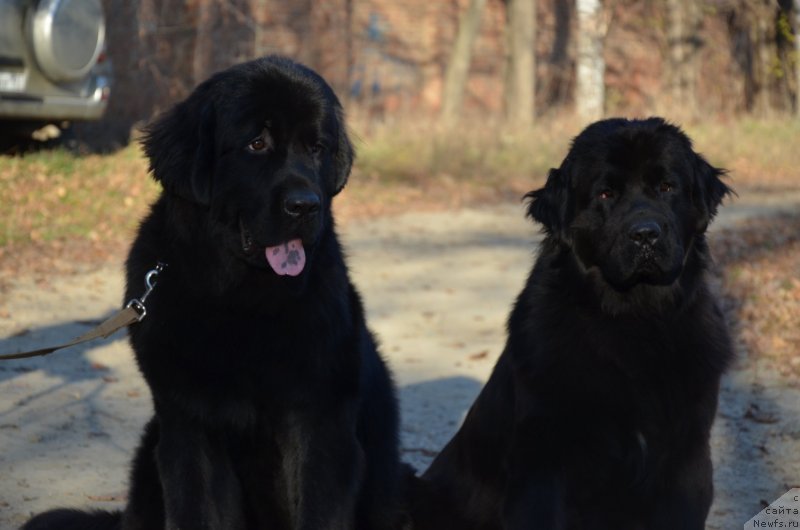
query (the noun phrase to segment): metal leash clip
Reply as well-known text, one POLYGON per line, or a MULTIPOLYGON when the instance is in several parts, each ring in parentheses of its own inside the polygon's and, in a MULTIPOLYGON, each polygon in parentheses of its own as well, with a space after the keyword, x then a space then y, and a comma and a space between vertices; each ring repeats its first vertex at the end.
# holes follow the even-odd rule
POLYGON ((146 289, 143 295, 139 298, 135 298, 129 301, 126 305, 127 308, 133 308, 138 314, 138 321, 141 322, 145 317, 147 313, 145 302, 148 297, 154 289, 156 285, 158 276, 163 271, 166 266, 163 262, 158 262, 155 269, 148 271, 145 277, 145 285, 146 289))

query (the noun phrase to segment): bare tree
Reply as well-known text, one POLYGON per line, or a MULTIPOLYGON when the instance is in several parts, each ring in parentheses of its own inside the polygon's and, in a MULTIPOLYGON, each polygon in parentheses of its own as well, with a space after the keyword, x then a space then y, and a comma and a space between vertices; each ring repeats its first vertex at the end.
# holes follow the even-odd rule
POLYGON ((467 10, 463 12, 460 18, 457 34, 446 69, 442 98, 441 119, 446 123, 454 123, 461 113, 472 53, 472 47, 479 29, 486 0, 470 0, 467 10))
POLYGON ((755 49, 755 70, 757 91, 755 101, 754 112, 761 116, 768 116, 772 113, 771 94, 774 61, 776 57, 774 27, 774 18, 776 6, 769 0, 759 0, 749 4, 754 19, 751 28, 751 41, 755 49))
POLYGON ((773 110, 781 105, 780 99, 775 94, 780 92, 780 81, 784 76, 784 67, 779 54, 776 18, 779 13, 780 5, 769 0, 736 0, 727 13, 728 29, 731 40, 732 56, 742 74, 740 83, 743 89, 743 109, 750 113, 763 117, 772 114, 773 110))
POLYGON ((533 123, 534 111, 535 79, 535 58, 534 53, 535 37, 535 0, 506 0, 508 55, 504 93, 504 108, 506 119, 518 126, 523 127, 529 126, 533 123))
POLYGON ((578 41, 576 83, 576 111, 579 118, 584 121, 594 121, 602 117, 604 112, 605 87, 604 83, 605 65, 603 53, 605 35, 608 22, 602 6, 600 0, 577 0, 577 16, 578 22, 577 37, 578 41))
POLYGON ((667 61, 668 69, 666 73, 667 87, 671 105, 673 109, 681 108, 690 115, 695 115, 697 111, 696 84, 698 69, 698 59, 701 46, 700 31, 702 23, 702 15, 697 0, 667 0, 666 7, 668 48, 667 53, 667 61))
MULTIPOLYGON (((571 52, 574 48, 573 33, 574 6, 572 2, 566 1, 554 1, 554 34, 546 63, 546 73, 542 79, 541 88, 537 86, 537 90, 543 95, 542 99, 546 107, 552 107, 561 106, 572 97, 574 90, 574 79, 575 75, 571 52)), ((539 79, 535 79, 538 85, 539 79)))

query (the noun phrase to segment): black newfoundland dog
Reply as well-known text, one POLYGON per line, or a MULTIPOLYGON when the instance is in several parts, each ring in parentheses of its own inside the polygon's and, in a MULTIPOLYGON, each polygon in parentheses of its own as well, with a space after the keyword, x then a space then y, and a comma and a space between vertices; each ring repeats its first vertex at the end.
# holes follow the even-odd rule
POLYGON ((346 133, 340 103, 327 83, 312 70, 283 58, 267 57, 217 73, 149 127, 144 143, 154 177, 163 184, 164 191, 141 226, 127 261, 127 299, 141 295, 145 274, 159 262, 167 264, 146 304, 147 317, 130 329, 130 339, 140 368, 153 394, 155 416, 147 426, 132 466, 128 505, 122 513, 86 513, 62 509, 36 516, 24 529, 225 530, 393 529, 401 525, 399 499, 398 415, 392 381, 365 324, 361 301, 350 281, 332 221, 331 200, 345 185, 354 155, 346 133))
POLYGON ((528 282, 517 300, 509 320, 507 343, 490 379, 469 412, 462 427, 419 481, 414 510, 417 529, 678 530, 702 530, 712 499, 712 468, 708 438, 715 414, 720 377, 733 352, 726 325, 704 278, 710 261, 704 232, 724 197, 732 191, 720 180, 722 173, 693 151, 690 140, 677 128, 658 118, 642 120, 611 119, 590 125, 574 141, 560 168, 551 170, 544 188, 530 193, 529 215, 544 226, 546 236, 528 282))

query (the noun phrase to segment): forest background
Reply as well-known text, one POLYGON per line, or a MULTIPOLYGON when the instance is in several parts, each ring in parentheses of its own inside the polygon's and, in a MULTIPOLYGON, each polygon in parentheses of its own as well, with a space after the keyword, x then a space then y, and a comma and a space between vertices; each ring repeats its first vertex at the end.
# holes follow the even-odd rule
POLYGON ((800 114, 798 102, 800 0, 438 0, 324 0, 104 0, 108 23, 108 53, 114 64, 114 88, 109 113, 102 126, 116 134, 104 135, 108 141, 123 142, 131 126, 186 96, 194 86, 214 72, 237 62, 272 53, 285 54, 316 69, 331 83, 355 119, 384 120, 503 117, 524 125, 575 114, 582 123, 606 115, 662 114, 680 121, 742 117, 770 118, 800 114))

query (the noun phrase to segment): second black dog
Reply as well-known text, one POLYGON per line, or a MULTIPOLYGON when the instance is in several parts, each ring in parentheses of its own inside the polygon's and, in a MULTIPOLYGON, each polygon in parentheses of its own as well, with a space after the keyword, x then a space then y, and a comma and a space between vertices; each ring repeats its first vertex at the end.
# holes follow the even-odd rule
POLYGON ((656 118, 641 121, 607 120, 591 125, 576 138, 560 168, 552 170, 544 188, 531 193, 530 215, 545 226, 546 236, 535 265, 508 321, 508 344, 461 428, 419 481, 414 510, 415 529, 506 530, 702 530, 713 496, 709 435, 715 414, 720 376, 733 353, 726 325, 704 278, 710 261, 704 232, 728 190, 717 170, 692 150, 690 141, 679 129, 656 118))

